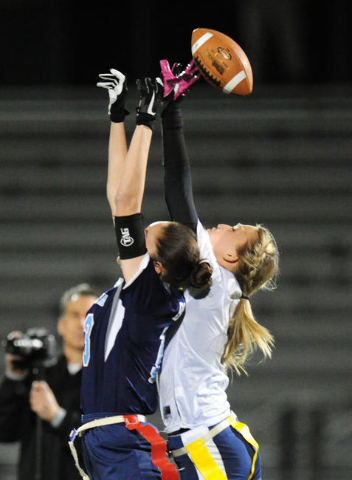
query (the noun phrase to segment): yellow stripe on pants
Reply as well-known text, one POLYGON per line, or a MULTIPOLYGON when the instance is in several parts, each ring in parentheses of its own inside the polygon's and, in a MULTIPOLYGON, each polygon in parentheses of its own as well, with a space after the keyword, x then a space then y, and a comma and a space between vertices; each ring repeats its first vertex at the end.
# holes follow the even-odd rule
POLYGON ((259 445, 253 437, 250 432, 249 427, 245 424, 235 420, 231 415, 228 419, 232 427, 239 432, 248 443, 252 445, 255 451, 252 462, 251 472, 249 478, 248 476, 248 480, 251 480, 253 476, 255 470, 255 466, 257 458, 259 447, 259 445))
MULTIPOLYGON (((204 478, 204 480, 227 480, 227 477, 220 468, 210 453, 203 439, 201 438, 189 444, 185 447, 196 468, 197 468, 204 478)), ((248 443, 253 446, 255 452, 253 457, 250 475, 249 475, 248 480, 252 479, 255 470, 255 466, 259 448, 258 444, 251 434, 248 426, 244 423, 237 421, 234 417, 230 416, 227 419, 232 427, 241 434, 248 443)))
POLYGON ((203 440, 201 438, 189 444, 186 448, 193 462, 204 478, 206 480, 226 480, 227 476, 223 473, 210 453, 203 440))

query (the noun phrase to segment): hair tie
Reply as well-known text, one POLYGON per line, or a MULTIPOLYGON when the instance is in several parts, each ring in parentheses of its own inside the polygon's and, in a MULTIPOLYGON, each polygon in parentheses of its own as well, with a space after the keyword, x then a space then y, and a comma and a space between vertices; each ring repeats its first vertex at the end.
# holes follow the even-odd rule
POLYGON ((209 263, 210 265, 210 260, 208 259, 203 259, 199 261, 198 264, 205 263, 209 263))
POLYGON ((241 299, 245 299, 249 301, 249 297, 242 294, 240 298, 241 299))

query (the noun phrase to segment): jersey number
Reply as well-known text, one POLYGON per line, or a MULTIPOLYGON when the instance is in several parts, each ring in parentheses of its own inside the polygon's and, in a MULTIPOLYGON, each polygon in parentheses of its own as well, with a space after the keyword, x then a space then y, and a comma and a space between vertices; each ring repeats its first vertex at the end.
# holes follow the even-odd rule
POLYGON ((90 337, 91 333, 94 323, 94 315, 92 314, 88 314, 85 321, 84 330, 85 335, 84 342, 83 362, 83 366, 86 367, 88 366, 90 359, 90 337))

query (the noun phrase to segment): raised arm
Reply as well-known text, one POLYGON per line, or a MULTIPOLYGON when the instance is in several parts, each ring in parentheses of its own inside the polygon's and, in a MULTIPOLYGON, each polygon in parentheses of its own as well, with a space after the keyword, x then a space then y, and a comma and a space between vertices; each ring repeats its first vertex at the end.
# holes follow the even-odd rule
POLYGON ((123 166, 127 153, 127 145, 124 122, 125 116, 129 114, 125 107, 125 100, 128 88, 125 75, 115 69, 110 69, 110 73, 98 75, 102 81, 98 82, 97 86, 108 90, 109 100, 108 112, 111 120, 110 131, 108 155, 108 168, 106 192, 107 192, 107 197, 113 217, 115 214, 115 197, 121 177, 123 166))
POLYGON ((128 149, 127 145, 124 122, 125 116, 129 113, 125 107, 125 99, 127 91, 126 77, 116 69, 110 69, 110 73, 99 75, 101 79, 97 86, 107 89, 109 94, 109 104, 108 111, 111 120, 108 155, 107 196, 114 222, 119 250, 121 266, 126 283, 130 280, 138 270, 146 251, 143 222, 141 211, 145 183, 147 163, 158 102, 162 91, 162 83, 160 79, 152 80, 148 78, 143 81, 138 80, 137 85, 140 97, 137 109, 136 126, 128 149))
POLYGON ((164 83, 164 89, 166 96, 165 102, 166 104, 162 114, 162 136, 165 198, 171 219, 184 224, 196 231, 198 218, 193 198, 192 181, 190 163, 185 141, 182 116, 180 103, 185 92, 199 77, 197 71, 192 64, 189 64, 186 69, 177 76, 175 70, 171 71, 169 64, 165 59, 160 62, 164 83))
POLYGON ((131 142, 121 173, 121 178, 115 196, 115 217, 137 214, 141 212, 145 183, 147 163, 152 136, 152 130, 144 125, 137 125, 133 134, 131 142))
POLYGON ((157 109, 159 86, 158 79, 153 81, 148 78, 143 82, 137 81, 140 96, 140 100, 137 109, 136 126, 121 172, 121 176, 114 197, 114 213, 115 227, 120 253, 121 266, 126 283, 137 273, 146 250, 145 243, 143 221, 141 210, 145 185, 147 164, 152 136, 152 132, 157 109))
POLYGON ((108 166, 107 179, 106 192, 111 211, 113 218, 116 214, 115 209, 115 196, 122 176, 123 166, 127 156, 127 144, 124 123, 117 123, 111 122, 108 152, 108 166))

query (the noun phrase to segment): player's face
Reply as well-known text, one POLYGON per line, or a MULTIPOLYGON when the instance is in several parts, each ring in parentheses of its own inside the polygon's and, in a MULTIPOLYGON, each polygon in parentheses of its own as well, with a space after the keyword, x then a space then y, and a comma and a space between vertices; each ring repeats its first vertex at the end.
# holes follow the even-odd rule
POLYGON ((78 350, 83 350, 84 346, 84 325, 87 312, 96 300, 97 297, 90 295, 78 295, 73 297, 68 303, 64 313, 60 320, 58 322, 58 330, 63 339, 65 346, 78 350))
POLYGON ((213 250, 217 259, 221 258, 225 258, 226 255, 236 255, 236 252, 247 242, 254 242, 257 240, 258 232, 256 227, 249 225, 243 225, 239 223, 238 225, 232 226, 224 224, 219 224, 218 226, 208 230, 210 240, 213 247, 213 250))
POLYGON ((146 247, 151 257, 154 258, 156 253, 156 248, 158 239, 163 235, 163 231, 165 227, 169 222, 165 222, 159 221, 161 222, 155 222, 149 225, 145 230, 146 247))

